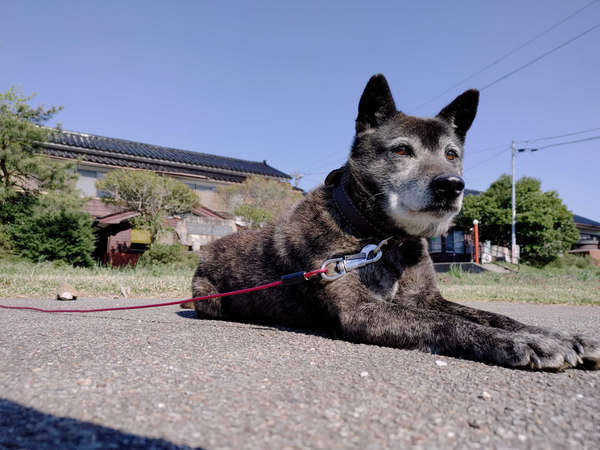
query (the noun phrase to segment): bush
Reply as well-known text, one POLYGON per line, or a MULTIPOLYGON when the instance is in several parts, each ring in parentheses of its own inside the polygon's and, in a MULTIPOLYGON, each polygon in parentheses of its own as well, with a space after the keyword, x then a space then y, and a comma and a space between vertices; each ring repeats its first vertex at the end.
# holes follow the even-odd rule
POLYGON ((94 263, 91 255, 94 248, 95 238, 92 227, 92 216, 80 210, 81 200, 63 193, 51 194, 35 197, 29 194, 13 193, 3 198, 4 201, 0 207, 0 216, 5 224, 4 229, 10 240, 15 253, 32 261, 37 262, 48 260, 61 261, 74 266, 89 266, 94 263))
POLYGON ((178 244, 174 244, 172 245, 155 243, 139 258, 138 265, 142 267, 149 267, 159 265, 171 265, 195 268, 198 261, 198 256, 195 254, 185 252, 184 247, 178 244))

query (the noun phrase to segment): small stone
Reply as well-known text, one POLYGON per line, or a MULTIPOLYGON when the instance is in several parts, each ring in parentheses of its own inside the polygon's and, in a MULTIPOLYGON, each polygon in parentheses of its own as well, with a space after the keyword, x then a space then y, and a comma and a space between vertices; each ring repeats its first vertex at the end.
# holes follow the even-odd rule
POLYGON ((491 395, 491 394, 486 391, 483 391, 478 397, 481 399, 486 400, 490 400, 492 396, 491 395))
POLYGON ((89 386, 92 384, 92 380, 88 378, 82 378, 78 380, 77 383, 82 386, 89 386))
POLYGON ((585 397, 581 394, 577 394, 576 397, 578 399, 582 399, 585 397))
POLYGON ((449 438, 453 438, 455 437, 455 433, 452 431, 451 431, 447 433, 447 437, 449 438))
POLYGON ((73 287, 66 283, 62 283, 60 287, 57 292, 57 300, 76 300, 79 294, 78 293, 73 287))
POLYGON ((437 366, 442 367, 447 366, 448 364, 448 363, 442 360, 436 360, 435 363, 437 366))
POLYGON ((360 376, 363 377, 368 377, 369 375, 370 374, 366 371, 361 371, 360 376))
POLYGON ((527 436, 522 434, 520 434, 519 433, 518 438, 521 442, 525 442, 527 440, 527 436))

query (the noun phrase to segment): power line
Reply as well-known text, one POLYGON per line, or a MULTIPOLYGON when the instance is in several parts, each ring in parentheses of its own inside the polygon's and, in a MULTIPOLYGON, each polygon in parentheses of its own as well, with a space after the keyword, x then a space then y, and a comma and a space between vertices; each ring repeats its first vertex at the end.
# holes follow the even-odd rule
POLYGON ((532 152, 547 148, 560 146, 578 143, 596 140, 600 139, 600 136, 593 136, 593 137, 563 142, 558 143, 550 144, 535 148, 525 148, 517 150, 520 152, 527 151, 532 151, 532 152))
POLYGON ((451 86, 447 89, 439 94, 414 108, 412 109, 417 110, 442 96, 457 87, 503 61, 510 56, 556 28, 590 6, 599 1, 600 0, 594 0, 589 3, 549 27, 540 33, 534 36, 522 44, 515 47, 492 62, 451 86))
POLYGON ((503 80, 528 67, 547 56, 565 46, 571 43, 587 34, 596 29, 600 27, 600 23, 599 23, 574 37, 566 41, 546 52, 514 70, 506 74, 481 88, 478 90, 483 91, 503 80))
POLYGON ((540 141, 545 140, 549 140, 564 137, 573 136, 575 135, 588 133, 588 132, 600 130, 600 127, 596 127, 598 128, 593 128, 570 133, 552 136, 536 138, 527 140, 517 141, 515 142, 524 143, 531 143, 540 141))
POLYGON ((465 168, 465 172, 470 171, 494 159, 495 159, 510 149, 509 147, 505 147, 499 152, 495 153, 490 157, 472 166, 465 168))
POLYGON ((490 147, 485 148, 483 149, 479 149, 475 150, 467 149, 468 154, 474 153, 478 155, 485 153, 502 148, 506 147, 506 144, 500 144, 502 145, 497 145, 490 147))

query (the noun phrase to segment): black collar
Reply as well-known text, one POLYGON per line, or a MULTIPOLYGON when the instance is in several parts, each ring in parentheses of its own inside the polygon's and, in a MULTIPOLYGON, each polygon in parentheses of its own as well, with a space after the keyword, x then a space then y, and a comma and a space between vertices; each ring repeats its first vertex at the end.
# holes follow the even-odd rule
POLYGON ((325 184, 333 184, 333 199, 336 206, 341 215, 359 237, 370 237, 381 236, 385 233, 373 224, 368 218, 364 216, 352 201, 347 193, 345 185, 347 181, 348 176, 344 167, 333 171, 326 178, 325 184))

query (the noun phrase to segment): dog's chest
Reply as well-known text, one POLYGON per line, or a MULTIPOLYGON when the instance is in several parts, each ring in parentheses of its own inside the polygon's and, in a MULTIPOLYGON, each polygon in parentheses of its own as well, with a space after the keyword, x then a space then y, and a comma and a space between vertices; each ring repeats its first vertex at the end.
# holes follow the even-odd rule
POLYGON ((421 251, 415 252, 415 248, 398 248, 389 249, 380 262, 368 266, 361 269, 359 276, 361 283, 367 287, 372 294, 383 301, 404 301, 408 302, 419 297, 425 291, 431 287, 432 279, 431 275, 427 269, 429 267, 424 260, 421 251))

